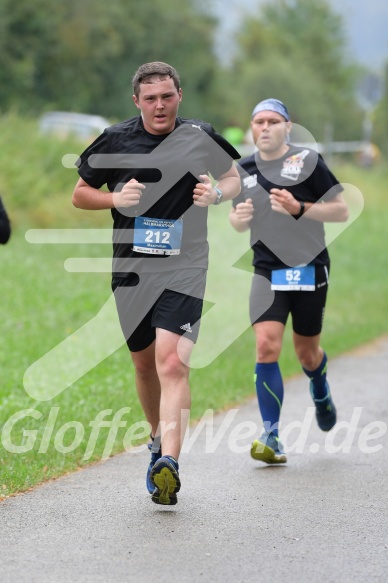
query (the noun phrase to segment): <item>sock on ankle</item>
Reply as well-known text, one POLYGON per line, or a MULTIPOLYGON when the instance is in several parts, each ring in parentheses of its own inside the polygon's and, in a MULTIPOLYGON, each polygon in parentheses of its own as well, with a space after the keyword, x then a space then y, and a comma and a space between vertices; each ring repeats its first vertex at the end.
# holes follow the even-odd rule
POLYGON ((325 351, 320 365, 316 370, 312 371, 303 368, 303 370, 308 377, 312 381, 311 385, 313 399, 320 400, 324 399, 328 393, 328 388, 326 376, 327 376, 327 356, 325 351))
POLYGON ((152 443, 150 451, 154 453, 156 453, 160 451, 161 449, 161 437, 159 436, 153 437, 151 433, 150 436, 152 443))
POLYGON ((259 407, 266 432, 271 433, 278 437, 279 421, 282 406, 284 391, 283 382, 278 362, 272 363, 256 363, 255 372, 255 383, 259 407))

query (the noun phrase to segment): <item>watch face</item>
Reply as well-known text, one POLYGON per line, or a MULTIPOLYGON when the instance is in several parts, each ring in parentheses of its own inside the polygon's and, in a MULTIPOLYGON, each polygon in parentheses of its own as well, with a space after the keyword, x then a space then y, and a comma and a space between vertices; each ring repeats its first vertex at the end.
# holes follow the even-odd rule
POLYGON ((217 197, 214 203, 216 205, 220 204, 221 203, 223 198, 223 194, 221 190, 217 188, 215 188, 216 194, 217 192, 217 197))

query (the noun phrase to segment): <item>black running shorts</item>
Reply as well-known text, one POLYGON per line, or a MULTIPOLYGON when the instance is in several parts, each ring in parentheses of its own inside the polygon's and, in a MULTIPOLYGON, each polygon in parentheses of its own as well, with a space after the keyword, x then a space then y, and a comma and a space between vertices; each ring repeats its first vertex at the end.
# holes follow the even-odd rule
POLYGON ((182 269, 175 272, 151 273, 143 273, 139 275, 130 272, 126 278, 112 277, 112 290, 114 294, 121 327, 129 349, 134 352, 144 350, 156 339, 156 328, 164 329, 180 335, 185 335, 195 343, 198 336, 206 282, 206 269, 182 269))
POLYGON ((301 336, 314 336, 320 334, 322 329, 329 279, 329 268, 325 266, 315 266, 315 283, 316 287, 314 291, 274 291, 274 300, 270 308, 263 312, 262 305, 264 297, 268 297, 271 277, 270 271, 256 268, 252 283, 250 297, 250 316, 252 324, 267 321, 277 321, 286 325, 289 314, 291 314, 293 331, 301 336))

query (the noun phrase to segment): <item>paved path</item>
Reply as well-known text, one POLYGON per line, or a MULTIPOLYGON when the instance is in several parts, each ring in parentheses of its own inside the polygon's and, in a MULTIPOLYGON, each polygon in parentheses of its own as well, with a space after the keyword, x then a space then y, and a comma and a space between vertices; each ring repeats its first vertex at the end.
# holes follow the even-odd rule
POLYGON ((255 400, 214 418, 213 436, 222 437, 218 446, 203 429, 189 451, 181 457, 182 488, 177 506, 166 508, 152 504, 145 490, 144 477, 149 453, 126 453, 42 486, 28 493, 8 499, 0 504, 0 582, 5 583, 81 583, 216 582, 231 581, 248 583, 266 581, 335 583, 380 582, 388 580, 388 485, 387 389, 388 367, 388 342, 386 338, 330 362, 330 379, 339 415, 338 429, 326 434, 320 432, 313 418, 304 443, 299 438, 299 451, 295 450, 301 431, 289 424, 306 422, 312 410, 305 376, 295 377, 286 383, 283 423, 290 451, 287 466, 269 467, 251 459, 247 452, 252 437, 246 434, 259 423, 255 400), (206 447, 214 449, 213 453, 206 453, 206 447), (379 449, 372 454, 366 448, 379 449))

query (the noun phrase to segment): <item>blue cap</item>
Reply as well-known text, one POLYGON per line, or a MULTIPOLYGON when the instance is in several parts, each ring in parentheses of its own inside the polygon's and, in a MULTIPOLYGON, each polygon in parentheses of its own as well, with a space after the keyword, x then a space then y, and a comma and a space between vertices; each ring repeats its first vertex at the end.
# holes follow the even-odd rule
POLYGON ((264 100, 257 104, 254 109, 252 113, 252 119, 258 112, 265 111, 272 111, 278 113, 284 117, 286 121, 290 121, 290 118, 288 110, 284 103, 279 100, 272 98, 264 100))

